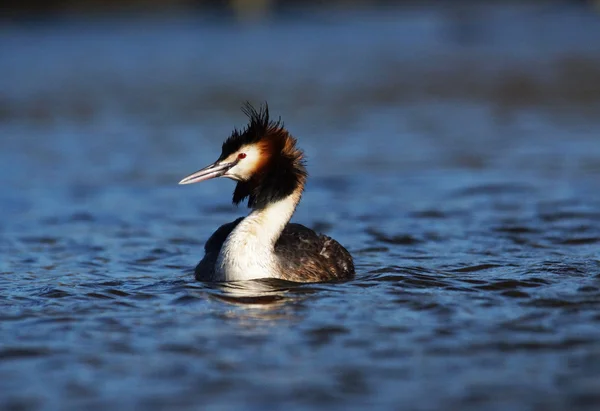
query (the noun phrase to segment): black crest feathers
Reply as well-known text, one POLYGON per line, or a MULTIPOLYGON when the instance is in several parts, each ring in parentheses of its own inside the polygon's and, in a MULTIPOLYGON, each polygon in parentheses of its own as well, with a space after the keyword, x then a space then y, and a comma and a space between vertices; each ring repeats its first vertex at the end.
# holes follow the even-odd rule
POLYGON ((284 131, 283 124, 280 119, 276 121, 270 120, 268 104, 266 102, 257 109, 252 106, 250 102, 246 102, 242 107, 242 112, 249 118, 249 122, 245 129, 241 130, 234 129, 230 137, 226 139, 222 146, 222 151, 220 159, 223 159, 235 152, 245 145, 257 143, 269 133, 279 133, 284 131))
POLYGON ((274 121, 270 119, 268 106, 265 102, 257 111, 250 103, 246 103, 241 110, 249 117, 249 123, 243 131, 234 130, 231 135, 224 143, 220 159, 223 159, 240 149, 242 146, 255 144, 259 146, 263 158, 258 168, 248 181, 239 181, 233 195, 233 203, 238 204, 248 197, 248 206, 252 208, 264 208, 269 204, 285 198, 299 188, 303 188, 307 174, 303 159, 303 152, 296 147, 296 141, 284 127, 280 119, 274 121))

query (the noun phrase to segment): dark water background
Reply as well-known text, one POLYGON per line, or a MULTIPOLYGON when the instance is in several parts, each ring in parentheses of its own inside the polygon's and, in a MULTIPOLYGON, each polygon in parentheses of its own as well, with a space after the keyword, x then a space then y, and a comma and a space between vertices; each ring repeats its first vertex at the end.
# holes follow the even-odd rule
POLYGON ((253 409, 361 409, 368 406, 409 410, 598 410, 600 401, 600 17, 584 7, 552 4, 513 6, 411 8, 282 14, 278 21, 240 22, 199 15, 62 19, 26 24, 3 24, 0 32, 0 409, 253 409), (311 180, 294 220, 334 236, 355 255, 357 279, 343 284, 294 285, 275 283, 220 287, 194 282, 192 272, 207 237, 221 224, 247 212, 229 205, 233 182, 216 181, 180 188, 178 179, 217 158, 222 138, 246 121, 238 108, 244 100, 269 101, 273 115, 280 115, 307 153, 311 180))

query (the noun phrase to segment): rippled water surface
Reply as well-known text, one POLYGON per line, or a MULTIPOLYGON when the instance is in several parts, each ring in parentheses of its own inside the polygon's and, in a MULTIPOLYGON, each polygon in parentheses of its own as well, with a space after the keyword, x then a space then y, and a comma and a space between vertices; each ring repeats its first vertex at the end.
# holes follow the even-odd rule
POLYGON ((262 24, 217 23, 200 17, 139 20, 63 21, 32 25, 6 25, 0 32, 0 364, 0 397, 2 409, 236 409, 307 408, 356 409, 371 406, 393 409, 519 410, 600 409, 600 90, 600 73, 597 17, 578 9, 534 8, 481 10, 482 15, 456 17, 445 10, 405 10, 326 16, 262 24), (201 256, 204 241, 219 225, 247 212, 229 205, 233 182, 215 181, 180 188, 178 179, 217 158, 222 138, 245 121, 238 108, 243 100, 270 101, 272 114, 281 116, 307 153, 311 179, 294 220, 336 237, 356 257, 357 279, 345 283, 301 285, 273 282, 220 286, 194 282, 192 269, 201 256))

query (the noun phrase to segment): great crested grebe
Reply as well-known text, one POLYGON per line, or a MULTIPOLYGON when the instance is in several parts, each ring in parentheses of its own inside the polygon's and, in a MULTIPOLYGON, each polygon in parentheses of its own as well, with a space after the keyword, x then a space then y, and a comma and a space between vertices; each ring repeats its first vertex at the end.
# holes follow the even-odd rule
POLYGON ((354 277, 354 264, 350 253, 336 241, 299 224, 289 223, 303 192, 307 175, 302 151, 296 147, 296 141, 284 127, 280 120, 272 121, 266 104, 257 111, 247 102, 242 110, 249 118, 249 125, 242 131, 234 130, 229 138, 223 143, 221 155, 216 162, 184 178, 179 184, 190 184, 218 177, 227 177, 238 182, 233 194, 233 203, 237 205, 248 198, 248 207, 252 210, 248 216, 223 225, 215 231, 205 244, 205 255, 196 267, 195 276, 198 281, 235 281, 268 278, 275 278, 297 282, 313 282, 348 279, 354 277))

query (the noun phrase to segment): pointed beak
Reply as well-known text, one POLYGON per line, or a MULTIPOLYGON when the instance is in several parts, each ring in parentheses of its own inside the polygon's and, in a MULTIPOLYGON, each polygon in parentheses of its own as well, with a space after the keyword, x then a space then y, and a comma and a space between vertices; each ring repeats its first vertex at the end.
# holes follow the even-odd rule
POLYGON ((196 183, 223 176, 229 169, 236 165, 236 162, 224 163, 216 162, 186 177, 179 182, 179 185, 196 183))

